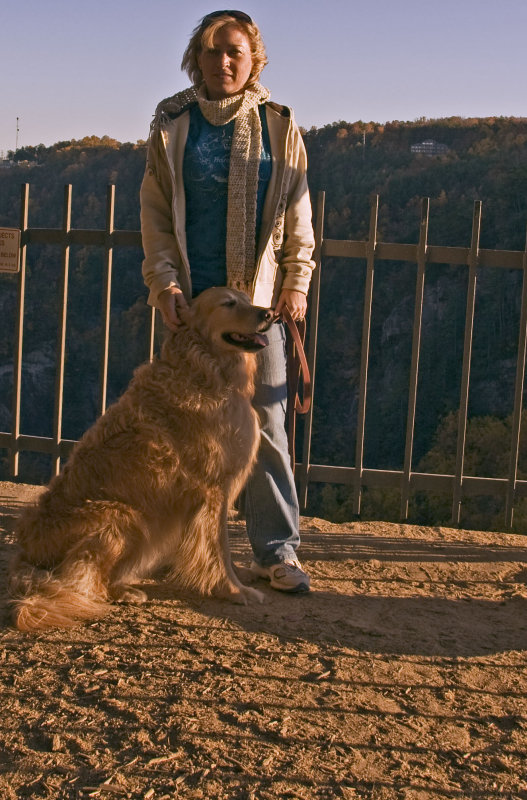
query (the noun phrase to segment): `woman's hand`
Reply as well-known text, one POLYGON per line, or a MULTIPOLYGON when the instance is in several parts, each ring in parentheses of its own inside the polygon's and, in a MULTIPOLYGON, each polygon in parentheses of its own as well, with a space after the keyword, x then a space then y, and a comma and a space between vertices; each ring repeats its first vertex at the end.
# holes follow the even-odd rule
POLYGON ((188 309, 188 305, 181 289, 175 286, 171 286, 164 290, 159 294, 157 303, 160 310, 164 325, 171 331, 176 332, 181 324, 182 320, 179 313, 184 309, 188 309))
POLYGON ((284 306, 287 306, 294 321, 304 319, 307 311, 307 299, 306 295, 298 291, 287 289, 282 289, 275 309, 275 315, 280 317, 284 306))

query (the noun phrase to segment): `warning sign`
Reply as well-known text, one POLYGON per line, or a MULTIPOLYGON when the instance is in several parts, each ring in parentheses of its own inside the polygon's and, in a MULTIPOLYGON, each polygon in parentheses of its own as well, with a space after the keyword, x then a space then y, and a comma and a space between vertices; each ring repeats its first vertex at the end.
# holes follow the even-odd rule
POLYGON ((0 228, 0 272, 10 272, 14 273, 18 272, 19 268, 20 238, 20 229, 0 228))

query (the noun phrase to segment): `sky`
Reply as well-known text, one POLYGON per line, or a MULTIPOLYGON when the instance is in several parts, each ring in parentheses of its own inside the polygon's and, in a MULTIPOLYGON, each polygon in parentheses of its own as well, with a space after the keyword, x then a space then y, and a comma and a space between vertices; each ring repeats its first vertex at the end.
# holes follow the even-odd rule
MULTIPOLYGON (((444 117, 527 116, 527 0, 307 0, 245 0, 239 8, 251 15, 261 29, 269 61, 260 78, 276 101, 293 107, 298 124, 308 129, 341 120, 385 121, 444 117)), ((154 108, 161 99, 187 87, 189 82, 179 65, 191 32, 203 15, 219 8, 209 0, 3 0, 1 19, 2 41, 0 49, 0 155, 16 148, 18 119, 18 147, 107 135, 124 143, 146 138, 154 108)))

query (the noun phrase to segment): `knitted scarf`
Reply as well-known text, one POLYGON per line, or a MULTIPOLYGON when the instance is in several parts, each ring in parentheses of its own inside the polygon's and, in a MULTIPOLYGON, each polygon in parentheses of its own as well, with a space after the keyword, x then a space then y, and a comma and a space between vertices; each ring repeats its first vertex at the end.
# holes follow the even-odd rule
POLYGON ((229 173, 226 250, 226 264, 228 285, 244 290, 249 291, 254 275, 255 261, 256 214, 258 179, 262 142, 262 130, 258 107, 270 97, 270 92, 257 82, 240 94, 218 100, 207 100, 205 85, 185 90, 170 99, 170 106, 180 106, 197 100, 203 115, 210 124, 217 126, 224 125, 235 119, 234 131, 231 146, 229 173))

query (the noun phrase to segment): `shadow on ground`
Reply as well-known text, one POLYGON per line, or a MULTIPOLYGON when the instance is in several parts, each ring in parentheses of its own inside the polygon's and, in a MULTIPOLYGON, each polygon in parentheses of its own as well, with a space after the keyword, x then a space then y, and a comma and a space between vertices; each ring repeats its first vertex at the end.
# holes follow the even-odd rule
MULTIPOLYGON (((258 582, 266 597, 265 605, 238 606, 213 598, 201 598, 157 580, 143 584, 151 603, 134 611, 141 620, 146 616, 154 622, 169 618, 174 601, 202 615, 204 627, 209 619, 225 618, 246 632, 275 634, 286 645, 300 640, 380 654, 463 657, 527 649, 527 594, 525 590, 527 554, 522 537, 382 523, 351 524, 340 527, 327 524, 329 531, 310 530, 310 521, 305 518, 302 534, 302 558, 313 577, 313 590, 309 595, 285 596, 258 582)), ((0 580, 4 588, 8 559, 14 546, 12 532, 16 519, 26 502, 0 493, 0 580)), ((231 547, 235 563, 241 565, 242 579, 246 581, 250 552, 242 521, 231 523, 231 547)), ((106 621, 117 628, 124 615, 130 622, 135 607, 115 607, 106 621)), ((9 626, 9 616, 5 589, 0 589, 0 625, 9 626)))

